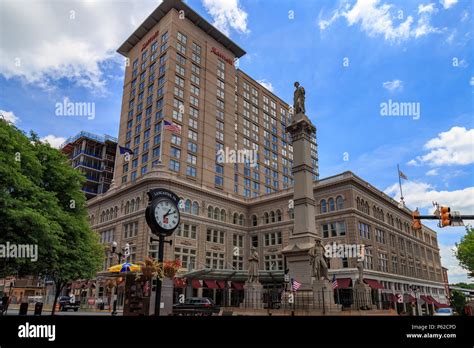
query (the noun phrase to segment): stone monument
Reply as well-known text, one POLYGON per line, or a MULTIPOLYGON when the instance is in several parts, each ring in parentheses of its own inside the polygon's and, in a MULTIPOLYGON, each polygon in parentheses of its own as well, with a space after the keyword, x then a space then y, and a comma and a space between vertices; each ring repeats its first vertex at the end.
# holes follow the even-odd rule
MULTIPOLYGON (((285 130, 291 135, 294 156, 293 163, 294 193, 294 227, 293 232, 289 238, 289 243, 283 250, 290 276, 302 284, 299 290, 308 290, 313 291, 314 305, 329 311, 339 310, 341 306, 335 305, 334 300, 332 285, 328 279, 328 265, 324 257, 324 249, 321 243, 321 239, 316 230, 315 217, 315 204, 313 188, 313 172, 311 158, 311 140, 316 128, 305 114, 305 90, 299 83, 295 82, 293 113, 292 121, 285 130)), ((298 299, 298 291, 295 298, 298 299)))
POLYGON ((256 248, 252 246, 250 256, 248 260, 249 264, 248 272, 248 276, 247 280, 244 285, 244 299, 243 306, 251 308, 263 308, 263 287, 259 280, 258 274, 259 266, 259 256, 256 248))
POLYGON ((359 274, 358 278, 356 282, 353 287, 353 301, 352 305, 353 309, 372 309, 372 304, 371 289, 368 285, 363 282, 364 276, 363 277, 364 271, 364 261, 360 259, 357 263, 357 267, 359 274))

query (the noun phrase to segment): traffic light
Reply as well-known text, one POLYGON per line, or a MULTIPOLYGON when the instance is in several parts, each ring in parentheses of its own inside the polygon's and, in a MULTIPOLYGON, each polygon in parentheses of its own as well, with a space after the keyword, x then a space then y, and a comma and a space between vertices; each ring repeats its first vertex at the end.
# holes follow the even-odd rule
POLYGON ((450 208, 445 206, 441 206, 440 209, 440 227, 443 227, 450 226, 452 222, 451 217, 452 219, 450 212, 450 208))
POLYGON ((422 225, 420 219, 418 219, 414 218, 420 215, 420 214, 417 208, 416 210, 412 212, 413 221, 412 224, 412 228, 415 230, 420 230, 422 229, 422 225))

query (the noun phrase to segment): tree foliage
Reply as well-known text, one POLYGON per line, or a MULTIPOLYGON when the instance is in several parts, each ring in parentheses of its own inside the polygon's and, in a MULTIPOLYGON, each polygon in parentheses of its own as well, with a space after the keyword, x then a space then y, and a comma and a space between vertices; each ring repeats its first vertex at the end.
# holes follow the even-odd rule
POLYGON ((21 276, 29 274, 46 276, 55 281, 56 287, 62 289, 67 282, 78 279, 85 279, 93 277, 100 267, 104 253, 97 236, 90 228, 87 219, 87 211, 85 205, 85 197, 81 189, 84 179, 83 175, 69 165, 65 156, 59 151, 40 141, 38 137, 33 133, 28 137, 12 125, 0 119, 0 244, 38 244, 38 261, 33 263, 30 259, 13 258, 0 260, 0 276, 13 275, 21 276))
POLYGON ((471 226, 466 226, 466 234, 461 239, 460 243, 456 244, 457 247, 456 256, 458 258, 460 265, 464 268, 468 270, 470 277, 474 276, 474 228, 471 226))

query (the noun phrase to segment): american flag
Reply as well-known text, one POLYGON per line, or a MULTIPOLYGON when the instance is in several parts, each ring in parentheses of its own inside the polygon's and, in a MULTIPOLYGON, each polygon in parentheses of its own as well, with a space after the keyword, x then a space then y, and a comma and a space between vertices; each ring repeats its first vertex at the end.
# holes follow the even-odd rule
POLYGON ((169 122, 165 120, 164 123, 164 128, 165 130, 169 130, 174 133, 181 134, 181 126, 178 125, 171 122, 169 122))
POLYGON ((291 283, 292 291, 296 291, 300 288, 302 284, 297 281, 296 280, 292 278, 291 281, 291 283))
POLYGON ((397 171, 399 171, 399 175, 402 179, 407 180, 408 180, 407 176, 400 170, 397 171))
POLYGON ((336 278, 336 276, 334 273, 332 283, 332 287, 333 289, 337 289, 339 287, 338 282, 336 278))

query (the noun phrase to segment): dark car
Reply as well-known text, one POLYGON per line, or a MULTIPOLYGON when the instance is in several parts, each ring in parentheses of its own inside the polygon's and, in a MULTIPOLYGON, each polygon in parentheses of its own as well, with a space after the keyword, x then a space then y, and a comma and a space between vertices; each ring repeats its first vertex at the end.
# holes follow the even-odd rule
POLYGON ((71 297, 69 296, 63 296, 59 297, 59 310, 62 311, 74 310, 76 313, 80 307, 80 301, 72 301, 71 297))
POLYGON ((184 303, 173 304, 173 315, 193 315, 210 316, 219 313, 220 307, 215 304, 212 299, 205 297, 192 297, 186 299, 184 303))

